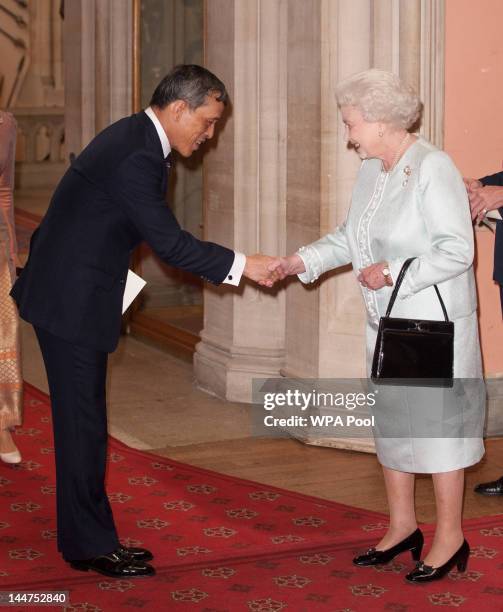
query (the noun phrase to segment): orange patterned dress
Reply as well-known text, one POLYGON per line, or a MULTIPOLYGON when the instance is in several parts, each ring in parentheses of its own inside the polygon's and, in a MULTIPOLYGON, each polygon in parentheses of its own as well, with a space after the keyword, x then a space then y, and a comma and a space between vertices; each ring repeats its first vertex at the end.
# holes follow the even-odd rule
POLYGON ((11 114, 0 111, 0 301, 0 429, 5 429, 22 423, 22 382, 19 339, 19 319, 15 304, 9 294, 15 275, 15 267, 17 259, 17 246, 15 234, 13 197, 15 148, 16 142, 16 122, 11 114))

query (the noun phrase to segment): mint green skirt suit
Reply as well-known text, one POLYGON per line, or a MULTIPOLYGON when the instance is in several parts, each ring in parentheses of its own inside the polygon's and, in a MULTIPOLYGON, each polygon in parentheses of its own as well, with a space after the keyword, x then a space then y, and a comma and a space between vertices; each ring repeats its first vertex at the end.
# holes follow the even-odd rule
MULTIPOLYGON (((406 275, 392 313, 396 317, 431 319, 444 319, 433 285, 438 285, 450 319, 455 325, 454 356, 455 385, 452 390, 433 391, 428 389, 396 387, 380 388, 381 400, 374 409, 389 413, 374 436, 378 459, 384 466, 404 472, 423 473, 445 472, 470 466, 480 460, 484 452, 482 433, 485 415, 485 399, 477 321, 477 302, 473 269, 474 239, 467 194, 460 174, 449 156, 422 138, 418 138, 408 149, 391 172, 384 172, 380 159, 363 160, 353 190, 351 204, 346 221, 332 233, 298 250, 307 270, 298 277, 305 283, 314 282, 326 271, 351 263, 355 277, 360 269, 382 261, 387 261, 394 280, 406 258, 416 257, 406 275)), ((366 311, 367 370, 369 375, 380 316, 385 314, 392 288, 387 286, 375 291, 359 286, 366 311)))

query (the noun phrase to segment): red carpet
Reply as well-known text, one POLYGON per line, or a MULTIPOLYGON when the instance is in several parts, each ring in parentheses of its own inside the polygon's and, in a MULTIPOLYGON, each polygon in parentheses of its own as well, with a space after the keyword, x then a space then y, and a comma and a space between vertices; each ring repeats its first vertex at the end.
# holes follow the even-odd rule
MULTIPOLYGON (((16 439, 25 460, 18 468, 0 464, 0 495, 3 499, 0 521, 0 590, 69 590, 71 603, 66 610, 107 611, 138 609, 219 612, 254 611, 259 612, 288 611, 324 612, 372 610, 400 611, 436 609, 440 606, 470 611, 503 610, 503 516, 466 521, 466 533, 473 550, 467 573, 461 576, 454 572, 449 578, 429 586, 404 585, 403 576, 411 566, 410 555, 399 556, 392 565, 376 568, 355 568, 350 558, 376 541, 387 523, 383 515, 211 472, 130 449, 111 439, 108 489, 121 536, 126 545, 142 545, 154 551, 157 576, 153 579, 120 581, 71 570, 56 553, 55 537, 53 452, 48 399, 42 392, 26 385, 26 420, 16 439)), ((433 530, 426 526, 427 541, 433 530)))

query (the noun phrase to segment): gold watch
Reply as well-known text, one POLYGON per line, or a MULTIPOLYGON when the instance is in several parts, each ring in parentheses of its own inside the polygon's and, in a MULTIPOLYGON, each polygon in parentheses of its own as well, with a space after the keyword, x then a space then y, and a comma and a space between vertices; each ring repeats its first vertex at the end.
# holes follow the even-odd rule
POLYGON ((385 283, 389 286, 393 286, 393 281, 391 276, 391 272, 388 266, 387 265, 383 268, 382 273, 385 278, 385 283))

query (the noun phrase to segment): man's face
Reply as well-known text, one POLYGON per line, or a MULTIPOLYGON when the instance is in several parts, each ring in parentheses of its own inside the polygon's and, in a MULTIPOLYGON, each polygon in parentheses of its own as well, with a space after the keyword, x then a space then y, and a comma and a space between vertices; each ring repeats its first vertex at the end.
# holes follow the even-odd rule
POLYGON ((224 109, 224 103, 217 100, 215 94, 206 96, 205 103, 194 110, 191 109, 185 101, 178 101, 175 103, 175 120, 172 124, 169 137, 172 148, 179 152, 183 157, 189 157, 192 153, 198 149, 203 142, 213 137, 216 122, 220 119, 224 109))

